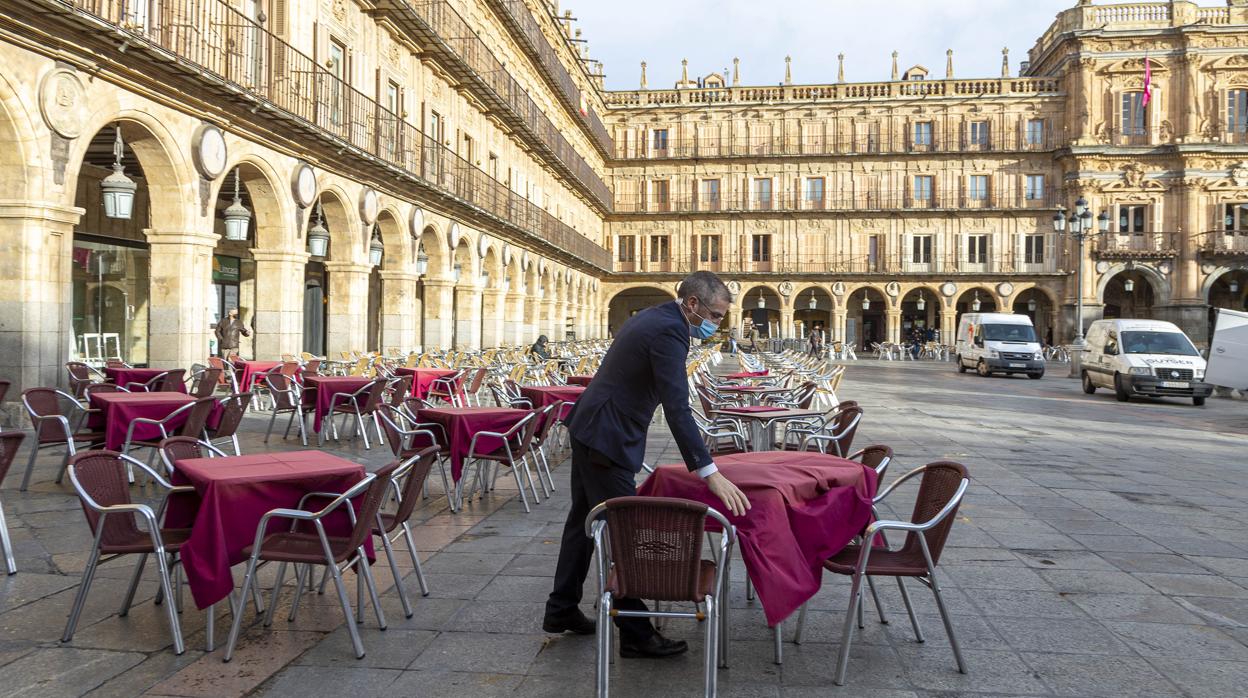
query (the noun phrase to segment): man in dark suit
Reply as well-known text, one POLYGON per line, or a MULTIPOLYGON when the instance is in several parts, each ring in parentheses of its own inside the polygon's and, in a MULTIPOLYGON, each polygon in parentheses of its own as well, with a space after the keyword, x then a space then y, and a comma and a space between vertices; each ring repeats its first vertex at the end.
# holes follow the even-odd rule
MULTIPOLYGON (((687 277, 678 288, 678 299, 639 312, 620 327, 591 384, 580 397, 567 420, 572 450, 571 488, 572 506, 564 529, 552 593, 547 602, 543 627, 547 632, 593 634, 596 625, 578 608, 594 545, 584 532, 585 519, 594 506, 611 498, 636 494, 635 477, 642 467, 648 427, 659 404, 663 406, 666 419, 687 467, 701 476, 711 490, 733 514, 743 515, 750 505, 744 494, 717 470, 694 421, 688 397, 686 363, 690 336, 707 340, 722 321, 730 303, 730 292, 719 278, 705 270, 687 277)), ((663 638, 646 618, 615 618, 621 639, 622 657, 667 657, 687 651, 687 643, 663 638)), ((637 599, 616 599, 615 606, 623 610, 642 610, 646 606, 637 599)))

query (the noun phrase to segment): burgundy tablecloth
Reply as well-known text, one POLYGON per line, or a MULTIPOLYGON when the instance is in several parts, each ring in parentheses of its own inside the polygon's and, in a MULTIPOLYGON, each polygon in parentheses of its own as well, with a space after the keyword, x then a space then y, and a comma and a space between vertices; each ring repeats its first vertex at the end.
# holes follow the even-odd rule
POLYGON ((851 460, 816 453, 767 452, 722 456, 715 461, 721 473, 745 492, 753 507, 742 517, 733 516, 694 473, 689 472, 683 464, 659 467, 638 489, 640 495, 683 498, 704 503, 725 514, 737 529, 740 552, 755 586, 770 626, 782 621, 819 591, 822 575, 822 561, 838 552, 866 527, 871 518, 871 501, 877 486, 875 471, 851 460))
MULTIPOLYGON (((441 445, 450 447, 452 474, 456 483, 461 478, 464 460, 467 455, 473 437, 477 432, 485 431, 502 433, 507 431, 528 414, 527 410, 493 407, 443 407, 418 410, 417 417, 421 422, 435 422, 441 424, 450 443, 441 445)), ((502 440, 494 438, 483 438, 478 441, 477 453, 488 453, 502 447, 502 440)))
MULTIPOLYGON (((413 375, 412 395, 421 399, 427 399, 431 388, 435 380, 452 376, 458 372, 451 369, 425 368, 404 368, 395 369, 398 375, 413 375)), ((458 386, 462 398, 463 385, 458 386)))
MULTIPOLYGON (((567 403, 575 403, 585 391, 585 386, 569 386, 527 386, 521 387, 521 394, 530 401, 535 409, 542 409, 558 400, 567 403)), ((564 419, 572 408, 573 404, 565 404, 558 415, 558 419, 564 419)))
POLYGON ((568 385, 588 386, 593 379, 593 375, 580 375, 578 376, 568 376, 567 381, 568 385))
POLYGON ((254 382, 263 380, 262 374, 272 369, 281 365, 281 362, 271 361, 235 361, 234 366, 240 370, 239 381, 239 391, 245 393, 251 390, 254 382))
MULTIPOLYGON (((319 451, 293 451, 228 457, 180 460, 175 463, 174 484, 193 484, 199 496, 199 502, 175 495, 170 501, 165 525, 172 528, 191 527, 190 539, 181 547, 180 556, 196 606, 202 609, 227 597, 235 589, 230 567, 246 560, 242 549, 253 544, 256 528, 264 514, 275 508, 296 508, 303 495, 311 491, 342 492, 359 482, 366 472, 362 465, 319 451)), ((326 530, 329 535, 349 535, 350 521, 345 509, 325 519, 326 530)), ((272 519, 269 532, 290 528, 290 519, 272 519)), ((320 498, 309 501, 305 508, 313 510, 329 502, 320 498)), ((370 539, 367 550, 372 555, 370 539)))
POLYGON ((352 394, 373 380, 367 377, 347 376, 305 376, 303 380, 305 388, 316 388, 315 392, 310 394, 304 393, 309 397, 315 396, 315 410, 313 428, 314 432, 320 433, 323 419, 329 414, 334 400, 341 404, 347 402, 344 396, 352 394))
MULTIPOLYGON (((146 383, 156 376, 167 372, 167 369, 138 368, 105 368, 104 372, 108 380, 122 387, 128 387, 128 383, 146 383)), ((186 393, 187 389, 185 384, 179 381, 174 389, 178 392, 186 393)))
POLYGON ((733 380, 740 380, 750 378, 763 377, 768 375, 768 370, 761 370, 763 371, 747 372, 741 372, 728 375, 726 378, 733 380))
MULTIPOLYGON (((95 392, 90 395, 90 408, 102 410, 89 416, 88 425, 93 430, 104 429, 106 437, 106 449, 119 451, 123 446, 130 423, 136 418, 163 419, 178 408, 196 400, 187 394, 174 392, 143 392, 135 393, 113 392, 95 392)), ((135 430, 134 436, 136 440, 157 440, 162 438, 160 430, 152 425, 142 425, 135 430)), ((189 415, 189 411, 172 421, 166 428, 171 435, 174 429, 181 426, 189 415)))

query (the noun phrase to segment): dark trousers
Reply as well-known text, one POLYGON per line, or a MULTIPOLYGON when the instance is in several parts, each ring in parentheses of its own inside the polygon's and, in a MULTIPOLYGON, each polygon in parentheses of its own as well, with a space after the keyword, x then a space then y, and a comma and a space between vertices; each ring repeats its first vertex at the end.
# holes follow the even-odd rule
MULTIPOLYGON (((564 528, 552 592, 546 604, 546 613, 548 617, 565 615, 574 611, 582 599, 583 588, 594 551, 593 541, 585 534, 585 521, 588 514, 595 506, 611 498, 636 495, 635 474, 632 468, 615 462, 572 437, 571 442, 572 455, 571 488, 572 506, 564 528)), ((616 616, 615 621, 623 642, 635 643, 647 640, 655 631, 647 618, 628 618, 616 616)), ((646 610, 645 604, 637 599, 617 598, 613 600, 613 607, 622 610, 646 610)))

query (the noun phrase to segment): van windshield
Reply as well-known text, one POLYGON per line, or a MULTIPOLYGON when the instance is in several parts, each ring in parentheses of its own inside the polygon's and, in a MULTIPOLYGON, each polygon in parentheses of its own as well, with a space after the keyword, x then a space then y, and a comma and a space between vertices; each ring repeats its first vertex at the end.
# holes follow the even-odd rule
POLYGON ((984 324, 982 328, 984 340, 989 341, 1032 343, 1037 341, 1034 329, 1031 325, 1013 324, 984 324))
POLYGON ((1193 356, 1199 356, 1198 352, 1194 346, 1184 334, 1177 332, 1143 331, 1123 331, 1121 345, 1125 354, 1147 354, 1193 356))

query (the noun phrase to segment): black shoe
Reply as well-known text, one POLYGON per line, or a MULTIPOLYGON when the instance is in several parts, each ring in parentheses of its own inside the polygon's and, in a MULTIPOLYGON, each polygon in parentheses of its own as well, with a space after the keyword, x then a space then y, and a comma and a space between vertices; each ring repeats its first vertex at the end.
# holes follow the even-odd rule
POLYGON ((684 653, 688 650, 688 643, 683 640, 671 640, 664 637, 656 631, 653 635, 641 642, 621 641, 620 654, 622 658, 662 658, 675 656, 684 653))
POLYGON ((592 635, 596 633, 596 623, 584 615, 580 610, 576 609, 572 613, 561 616, 546 616, 543 621, 542 628, 546 633, 561 633, 568 631, 580 635, 592 635))

